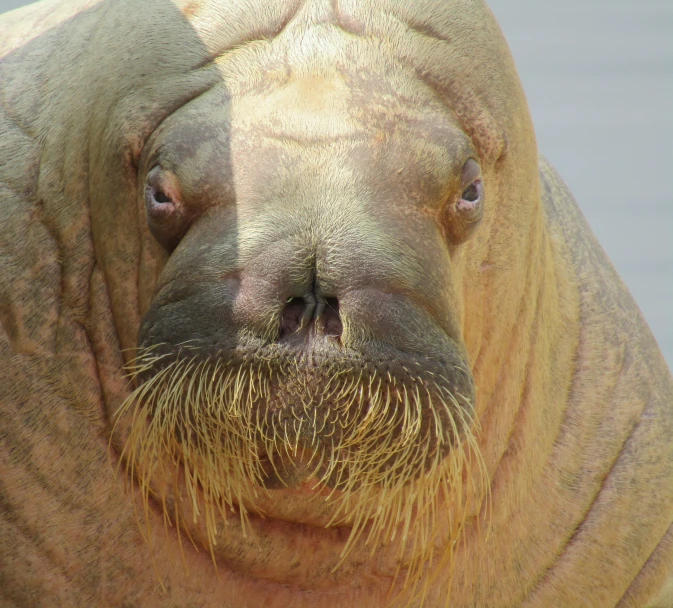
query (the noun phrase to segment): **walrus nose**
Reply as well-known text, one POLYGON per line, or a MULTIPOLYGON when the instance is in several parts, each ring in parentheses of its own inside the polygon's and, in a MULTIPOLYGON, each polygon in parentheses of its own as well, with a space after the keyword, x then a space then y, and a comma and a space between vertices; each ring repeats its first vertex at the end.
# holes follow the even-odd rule
POLYGON ((293 335, 314 329, 316 333, 335 339, 340 339, 343 328, 339 311, 339 300, 334 297, 323 297, 312 292, 300 297, 293 297, 288 300, 281 314, 279 334, 279 341, 293 335))

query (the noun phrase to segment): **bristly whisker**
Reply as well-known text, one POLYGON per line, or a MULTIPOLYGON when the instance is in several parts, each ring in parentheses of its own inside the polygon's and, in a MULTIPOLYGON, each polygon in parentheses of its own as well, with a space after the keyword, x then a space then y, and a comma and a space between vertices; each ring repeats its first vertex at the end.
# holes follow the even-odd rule
POLYGON ((389 369, 356 364, 345 359, 307 370, 295 360, 247 357, 238 363, 220 356, 202 357, 196 349, 175 359, 152 348, 134 358, 128 367, 137 386, 116 414, 116 424, 125 419, 127 431, 120 458, 140 492, 142 518, 149 527, 149 500, 159 500, 166 525, 177 524, 178 535, 185 522, 204 523, 207 547, 214 559, 218 537, 229 528, 232 511, 237 513, 243 530, 249 527, 249 515, 271 476, 284 485, 294 483, 291 471, 303 471, 316 487, 329 490, 325 498, 332 514, 326 526, 347 525, 351 532, 340 556, 340 565, 360 541, 372 548, 395 543, 409 579, 416 582, 433 558, 439 534, 448 534, 450 542, 443 543, 451 551, 464 526, 470 504, 480 504, 489 485, 483 482, 486 472, 475 436, 474 404, 440 372, 424 374, 424 370, 406 368, 406 376, 398 378, 389 369), (437 524, 441 509, 451 511, 449 532, 437 524))

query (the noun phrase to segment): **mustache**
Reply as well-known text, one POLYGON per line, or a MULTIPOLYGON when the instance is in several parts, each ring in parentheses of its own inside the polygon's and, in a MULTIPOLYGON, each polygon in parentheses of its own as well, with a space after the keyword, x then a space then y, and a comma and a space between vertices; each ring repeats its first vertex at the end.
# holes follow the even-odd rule
MULTIPOLYGON (((419 370, 396 374, 375 365, 349 358, 308 361, 294 357, 246 355, 237 359, 202 355, 199 351, 157 354, 157 347, 143 348, 127 367, 135 388, 115 414, 115 428, 123 419, 128 429, 122 444, 120 463, 137 486, 148 526, 150 500, 158 501, 164 512, 164 522, 185 520, 168 494, 187 496, 194 522, 203 521, 212 558, 214 547, 225 532, 232 512, 237 512, 244 528, 260 492, 264 492, 270 475, 284 483, 291 468, 301 466, 302 474, 318 488, 326 489, 332 515, 326 526, 348 525, 351 531, 341 554, 342 562, 358 542, 375 548, 395 542, 407 565, 407 577, 417 581, 434 554, 440 519, 449 526, 449 536, 455 541, 463 527, 470 501, 482 502, 487 488, 485 467, 477 443, 478 424, 471 398, 455 390, 449 377, 419 370)), ((447 543, 450 552, 456 542, 447 543)))

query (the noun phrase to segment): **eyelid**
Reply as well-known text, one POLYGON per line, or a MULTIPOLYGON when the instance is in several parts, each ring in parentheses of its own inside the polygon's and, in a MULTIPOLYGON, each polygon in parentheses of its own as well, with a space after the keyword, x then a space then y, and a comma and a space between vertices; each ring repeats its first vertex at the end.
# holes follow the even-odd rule
POLYGON ((478 162, 474 158, 469 158, 465 163, 461 175, 461 187, 465 188, 481 177, 481 168, 478 162))

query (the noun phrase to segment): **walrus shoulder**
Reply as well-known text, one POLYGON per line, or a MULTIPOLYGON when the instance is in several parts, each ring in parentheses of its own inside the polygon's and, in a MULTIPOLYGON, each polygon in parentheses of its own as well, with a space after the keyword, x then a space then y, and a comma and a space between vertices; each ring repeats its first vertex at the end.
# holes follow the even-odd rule
POLYGON ((596 308, 596 313, 601 310, 606 319, 610 319, 609 324, 621 324, 630 335, 629 346, 636 347, 632 339, 637 337, 638 348, 644 352, 651 352, 658 360, 655 367, 660 368, 664 376, 669 376, 664 360, 644 319, 633 298, 599 243, 592 231, 568 187, 546 158, 540 156, 539 169, 543 203, 551 233, 564 241, 567 246, 567 253, 580 285, 580 289, 585 296, 597 297, 607 306, 603 309, 596 308))
POLYGON ((557 241, 572 270, 580 297, 580 338, 569 408, 580 402, 591 419, 605 430, 584 452, 588 462, 600 462, 609 453, 610 471, 599 493, 608 508, 602 509, 595 503, 584 525, 602 539, 603 550, 613 554, 623 552, 639 571, 618 605, 645 605, 655 608, 673 605, 673 587, 671 573, 673 562, 673 514, 669 511, 673 493, 669 479, 673 473, 673 412, 672 408, 673 382, 664 360, 641 312, 596 239, 568 188, 547 160, 541 157, 539 169, 542 198, 551 238, 557 241), (606 540, 605 527, 638 520, 650 522, 638 537, 623 538, 617 543, 606 540), (619 437, 612 445, 609 436, 619 437))

